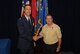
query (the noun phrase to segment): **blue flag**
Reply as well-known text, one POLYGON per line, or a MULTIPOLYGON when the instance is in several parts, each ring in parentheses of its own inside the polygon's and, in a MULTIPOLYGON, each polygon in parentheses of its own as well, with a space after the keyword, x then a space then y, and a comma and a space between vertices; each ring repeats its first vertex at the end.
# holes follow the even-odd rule
POLYGON ((38 20, 37 18, 38 21, 40 20, 40 23, 39 23, 37 22, 37 29, 35 30, 38 30, 39 29, 41 25, 40 24, 41 23, 43 25, 47 24, 46 23, 45 18, 48 13, 48 0, 37 0, 37 16, 38 20))
POLYGON ((38 21, 40 19, 42 24, 45 25, 46 23, 45 18, 48 13, 48 0, 38 0, 38 21))
POLYGON ((43 25, 47 24, 46 23, 45 19, 47 14, 48 14, 48 0, 44 0, 43 5, 44 3, 43 8, 43 25))

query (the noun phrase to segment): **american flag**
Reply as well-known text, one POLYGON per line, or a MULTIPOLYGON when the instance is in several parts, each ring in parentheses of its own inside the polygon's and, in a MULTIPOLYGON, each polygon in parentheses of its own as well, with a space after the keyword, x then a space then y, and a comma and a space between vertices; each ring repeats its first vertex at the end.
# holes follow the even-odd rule
POLYGON ((22 5, 21 16, 24 16, 24 5, 26 4, 30 4, 30 1, 28 0, 22 0, 22 5))
POLYGON ((22 5, 21 16, 24 16, 24 11, 23 13, 25 3, 26 4, 31 4, 32 10, 32 17, 34 18, 35 22, 34 22, 36 26, 35 27, 35 31, 37 31, 40 26, 41 25, 37 22, 40 20, 40 22, 42 25, 46 24, 45 19, 45 18, 48 13, 48 0, 22 0, 22 5), (32 3, 30 3, 30 2, 31 2, 32 3))

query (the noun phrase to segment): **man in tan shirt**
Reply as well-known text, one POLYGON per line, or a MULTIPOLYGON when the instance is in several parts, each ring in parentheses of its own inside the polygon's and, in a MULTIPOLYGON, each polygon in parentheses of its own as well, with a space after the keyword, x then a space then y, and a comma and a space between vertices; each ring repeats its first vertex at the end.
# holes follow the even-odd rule
POLYGON ((46 23, 48 23, 44 25, 41 32, 40 31, 40 36, 39 34, 38 39, 43 37, 43 40, 45 44, 44 47, 44 54, 56 54, 56 52, 59 52, 61 47, 61 40, 62 36, 60 28, 57 24, 53 23, 53 19, 51 15, 48 14, 46 17, 46 23))

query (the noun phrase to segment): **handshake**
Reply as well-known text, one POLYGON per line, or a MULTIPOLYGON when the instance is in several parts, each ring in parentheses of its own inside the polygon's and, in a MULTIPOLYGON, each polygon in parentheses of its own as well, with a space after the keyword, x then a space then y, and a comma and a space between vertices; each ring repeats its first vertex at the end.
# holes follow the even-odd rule
POLYGON ((40 33, 39 36, 35 36, 37 35, 33 36, 33 40, 36 41, 44 36, 40 33))
POLYGON ((36 41, 39 39, 38 36, 33 36, 33 40, 36 41))
POLYGON ((39 36, 33 36, 33 40, 36 41, 41 38, 42 38, 42 37, 41 33, 39 36))
MULTIPOLYGON (((35 36, 37 35, 33 36, 33 40, 36 41, 41 38, 42 38, 42 37, 41 33, 39 36, 35 36)), ((36 44, 34 41, 34 46, 35 48, 36 44)))

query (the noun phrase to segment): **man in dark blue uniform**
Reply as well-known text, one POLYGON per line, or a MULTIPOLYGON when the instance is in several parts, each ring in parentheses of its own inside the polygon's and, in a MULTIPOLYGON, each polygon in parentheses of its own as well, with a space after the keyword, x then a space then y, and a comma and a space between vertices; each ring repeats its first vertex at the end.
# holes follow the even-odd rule
POLYGON ((18 19, 17 24, 19 32, 19 36, 18 47, 20 51, 20 54, 34 54, 34 42, 37 38, 38 37, 34 36, 34 19, 30 16, 31 14, 31 6, 28 4, 24 6, 24 16, 18 19))

